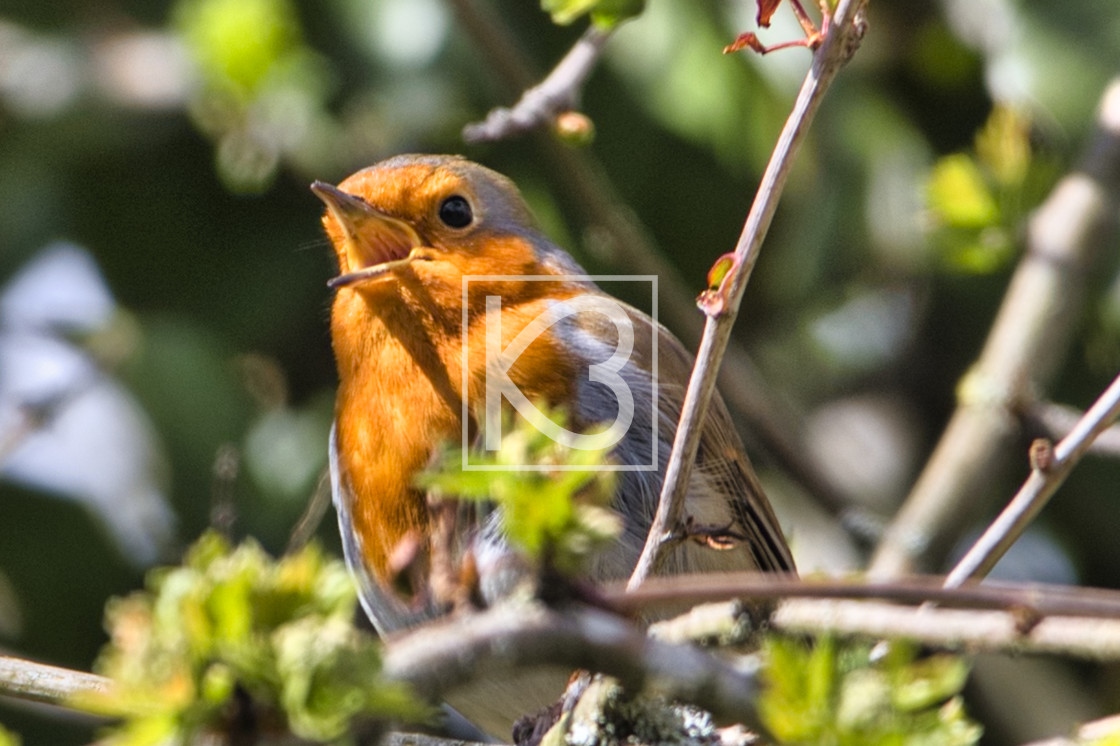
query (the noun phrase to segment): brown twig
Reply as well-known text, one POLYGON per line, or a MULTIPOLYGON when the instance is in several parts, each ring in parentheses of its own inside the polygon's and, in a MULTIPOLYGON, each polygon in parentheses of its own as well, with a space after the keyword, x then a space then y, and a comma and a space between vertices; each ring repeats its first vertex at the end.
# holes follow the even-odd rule
POLYGON ((722 573, 718 574, 680 575, 651 578, 640 588, 628 592, 618 583, 602 591, 605 601, 618 610, 629 613, 738 599, 823 599, 876 600, 917 605, 933 602, 942 607, 977 609, 1021 610, 1035 617, 1068 616, 1120 618, 1120 590, 992 581, 955 588, 943 587, 943 576, 908 576, 904 579, 881 582, 858 579, 807 580, 771 573, 722 573))
POLYGON ((547 126, 555 121, 558 115, 576 109, 582 86, 597 63, 613 31, 600 28, 592 24, 546 78, 537 85, 525 90, 518 102, 511 108, 498 107, 492 110, 482 122, 468 124, 463 130, 463 139, 471 144, 495 141, 547 126))
POLYGON ((985 576, 1039 513, 1084 454, 1098 434, 1107 428, 1120 414, 1120 376, 1118 376, 1079 421, 1068 435, 1053 447, 1052 454, 1043 465, 1036 463, 1025 483, 999 516, 990 525, 948 575, 945 582, 946 587, 959 587, 967 581, 985 576))
POLYGON ((1079 170, 1063 178, 1029 221, 1026 250, 1015 272, 978 361, 958 387, 958 405, 931 457, 876 551, 870 571, 879 576, 903 574, 935 563, 962 523, 989 489, 991 471, 1014 439, 1013 414, 1021 401, 1029 401, 1048 388, 1068 350, 1073 328, 1080 321, 1084 287, 1096 248, 1106 244, 1116 232, 1116 206, 1120 199, 1120 78, 1111 83, 1103 96, 1097 120, 1097 131, 1083 155, 1079 170))
POLYGON ((332 498, 329 473, 325 470, 320 477, 303 513, 291 530, 285 552, 289 554, 293 553, 304 547, 315 534, 331 505, 332 498))
POLYGON ((702 423, 713 394, 719 369, 743 295, 797 151, 829 86, 842 65, 851 57, 862 34, 862 0, 841 0, 837 7, 831 31, 815 53, 812 65, 764 173, 755 199, 735 249, 734 265, 721 283, 718 304, 708 304, 708 316, 693 372, 686 394, 676 435, 668 463, 657 512, 641 556, 630 579, 629 588, 636 588, 656 570, 671 537, 680 523, 685 489, 698 446, 702 423))
MULTIPOLYGON (((1052 402, 1040 402, 1027 407, 1022 416, 1028 428, 1055 441, 1070 433, 1084 413, 1076 408, 1052 402)), ((1120 457, 1120 425, 1113 425, 1100 433, 1090 445, 1087 454, 1115 458, 1120 457)))

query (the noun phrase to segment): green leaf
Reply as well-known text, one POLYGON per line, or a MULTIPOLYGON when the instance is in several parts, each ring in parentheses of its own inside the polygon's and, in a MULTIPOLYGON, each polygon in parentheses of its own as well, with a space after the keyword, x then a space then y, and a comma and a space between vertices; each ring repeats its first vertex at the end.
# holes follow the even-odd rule
POLYGON ((999 208, 976 162, 966 154, 954 154, 941 159, 934 167, 927 188, 930 207, 942 222, 952 227, 980 229, 997 223, 1000 217, 999 208))
POLYGON ((962 690, 969 672, 968 664, 959 655, 939 654, 930 656, 915 662, 896 673, 893 691, 893 703, 899 710, 910 711, 923 709, 944 701, 962 690))
POLYGON ((950 229, 942 231, 937 237, 942 258, 946 266, 956 272, 974 275, 987 274, 1001 270, 1013 258, 1015 246, 1010 235, 1000 227, 993 226, 979 231, 950 229))
POLYGON ((18 735, 0 725, 0 746, 21 746, 22 741, 18 735))
POLYGON ((211 84, 225 88, 242 96, 250 96, 260 87, 274 65, 300 44, 300 31, 295 11, 289 0, 181 0, 175 10, 177 25, 204 77, 211 84))
POLYGON ((569 25, 584 14, 590 14, 593 22, 602 27, 609 28, 626 19, 640 14, 644 8, 645 0, 541 0, 541 8, 550 14, 554 23, 561 25, 569 25))
POLYGON ((1030 136, 1030 121, 1018 111, 1006 105, 997 105, 976 137, 975 150, 979 161, 1003 188, 1020 188, 1027 175, 1032 159, 1030 136))
POLYGON ((591 14, 592 21, 597 25, 603 28, 610 28, 627 19, 641 14, 645 6, 645 0, 601 0, 591 14))
POLYGON ((326 740, 342 737, 354 717, 424 719, 429 711, 400 686, 381 681, 379 640, 351 626, 357 598, 344 565, 314 545, 275 561, 252 540, 233 548, 216 534, 207 533, 190 549, 182 566, 150 572, 145 590, 108 603, 105 621, 111 637, 94 668, 115 681, 110 692, 83 698, 79 706, 124 718, 107 736, 103 743, 130 746, 195 742, 202 732, 226 729, 234 692, 246 693, 261 716, 286 724, 293 733, 304 738, 326 740))
POLYGON ((763 642, 766 688, 758 706, 764 722, 781 744, 833 744, 840 746, 970 746, 978 741, 982 729, 968 718, 959 694, 965 682, 968 667, 964 658, 947 654, 919 657, 916 647, 904 642, 890 642, 885 655, 871 658, 871 648, 863 643, 841 644, 827 636, 813 645, 773 635, 763 642))
MULTIPOLYGON (((463 471, 463 452, 456 447, 445 450, 434 465, 416 479, 419 487, 462 499, 494 501, 502 506, 503 529, 510 542, 535 563, 549 561, 556 570, 574 574, 594 554, 618 536, 622 529, 621 520, 607 507, 614 492, 614 473, 601 468, 609 462, 609 448, 598 450, 574 449, 559 443, 520 417, 511 420, 507 413, 499 449, 491 454, 469 454, 471 470, 463 471), (537 465, 542 469, 525 469, 524 465, 537 465)), ((558 426, 566 427, 566 417, 562 411, 544 412, 558 426)))

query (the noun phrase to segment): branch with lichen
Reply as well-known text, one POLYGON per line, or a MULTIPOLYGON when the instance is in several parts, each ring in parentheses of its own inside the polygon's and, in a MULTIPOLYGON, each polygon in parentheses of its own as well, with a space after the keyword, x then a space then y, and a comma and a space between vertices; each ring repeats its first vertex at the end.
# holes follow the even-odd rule
POLYGON ((755 706, 760 684, 753 672, 743 671, 693 646, 676 645, 650 638, 630 622, 607 612, 589 608, 554 610, 540 605, 508 604, 478 614, 436 622, 387 644, 383 668, 387 677, 437 699, 457 687, 488 676, 507 675, 516 669, 550 664, 599 672, 617 678, 628 691, 656 693, 670 699, 693 703, 719 719, 760 728, 755 706))
MULTIPOLYGON (((728 574, 652 578, 638 590, 626 592, 619 586, 606 590, 604 598, 628 611, 647 611, 674 604, 712 604, 730 599, 753 600, 763 598, 785 599, 769 619, 771 628, 788 633, 878 639, 906 638, 941 649, 995 652, 1007 654, 1032 653, 1059 655, 1093 661, 1120 660, 1120 592, 1107 589, 996 582, 952 588, 943 587, 943 577, 915 576, 888 582, 853 580, 802 580, 757 573, 728 574)), ((663 624, 689 629, 694 636, 703 637, 708 631, 717 634, 738 612, 735 607, 709 605, 700 628, 696 620, 685 617, 663 624)))

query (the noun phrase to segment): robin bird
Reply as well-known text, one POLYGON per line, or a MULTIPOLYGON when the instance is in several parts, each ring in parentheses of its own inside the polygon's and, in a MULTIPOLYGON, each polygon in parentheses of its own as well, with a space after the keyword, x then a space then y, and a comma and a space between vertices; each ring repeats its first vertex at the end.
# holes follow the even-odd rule
MULTIPOLYGON (((323 225, 337 255, 340 272, 329 284, 336 290, 331 313, 331 332, 339 379, 330 458, 333 493, 347 560, 358 583, 362 604, 378 632, 384 635, 412 625, 433 611, 416 608, 394 592, 391 556, 403 541, 430 536, 431 522, 425 496, 413 481, 441 446, 477 431, 497 376, 505 393, 564 408, 573 432, 628 417, 616 434, 611 459, 629 469, 620 472, 612 507, 623 517, 621 538, 596 561, 590 572, 596 580, 625 578, 637 561, 656 507, 692 361, 680 342, 650 316, 603 293, 567 253, 542 236, 515 185, 507 177, 458 156, 400 155, 357 172, 335 187, 318 181, 311 188, 326 205, 323 225), (512 356, 516 359, 495 360, 495 351, 512 356)), ((715 527, 728 542, 682 541, 663 565, 660 572, 794 571, 794 562, 775 515, 760 486, 721 398, 711 403, 689 482, 684 513, 691 526, 715 527)))

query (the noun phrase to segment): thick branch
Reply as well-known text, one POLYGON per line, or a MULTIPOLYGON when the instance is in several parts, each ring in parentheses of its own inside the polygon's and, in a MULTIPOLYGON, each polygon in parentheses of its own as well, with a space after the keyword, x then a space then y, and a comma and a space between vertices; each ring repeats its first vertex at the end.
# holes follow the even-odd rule
POLYGON ((801 634, 824 634, 875 639, 890 638, 908 638, 930 645, 973 652, 1038 653, 1061 655, 1096 661, 1120 661, 1120 620, 1091 617, 1047 617, 1032 625, 1032 620, 1015 611, 948 609, 928 606, 906 607, 878 602, 797 600, 781 605, 771 619, 772 627, 787 632, 801 634))
POLYGON ((648 691, 697 705, 719 719, 759 728, 754 703, 760 686, 754 675, 739 670, 697 648, 664 643, 647 637, 640 629, 613 615, 590 608, 557 612, 540 606, 508 605, 481 613, 425 626, 413 634, 390 641, 384 659, 385 672, 391 679, 407 683, 435 701, 456 687, 483 677, 507 675, 516 668, 555 664, 605 673, 618 679, 631 692, 648 691))
POLYGON ((1015 272, 978 362, 961 383, 958 405, 933 454, 898 515, 885 534, 872 562, 871 572, 880 576, 900 574, 934 564, 944 547, 989 487, 990 473, 1015 436, 1013 413, 1021 401, 1029 401, 1048 387, 1065 355, 1082 307, 1083 290, 1096 249, 1115 234, 1116 206, 1120 199, 1120 80, 1114 80, 1102 98, 1096 134, 1083 156, 1080 170, 1062 179, 1033 216, 1028 226, 1027 249, 1015 272))
MULTIPOLYGON (((786 597, 769 620, 772 628, 797 634, 834 635, 880 639, 909 638, 938 647, 1017 654, 1025 652, 1062 655, 1097 661, 1120 661, 1120 592, 1102 589, 1015 583, 987 583, 956 588, 940 588, 942 578, 914 576, 899 582, 798 581, 761 574, 738 574, 655 578, 633 593, 625 594, 617 587, 605 596, 629 610, 705 601, 786 597)), ((708 630, 718 630, 736 621, 732 618, 721 625, 720 610, 731 618, 737 614, 736 606, 709 606, 704 622, 708 630)))
POLYGON ((746 600, 795 598, 814 599, 882 600, 898 604, 924 605, 931 602, 943 607, 982 609, 1016 610, 1031 617, 1060 616, 1102 617, 1120 619, 1120 590, 992 581, 955 588, 943 587, 944 578, 940 576, 910 576, 896 581, 878 582, 855 579, 809 580, 769 573, 721 573, 717 574, 683 575, 652 578, 638 590, 626 591, 618 584, 603 590, 603 597, 613 606, 628 613, 737 599, 746 600))

